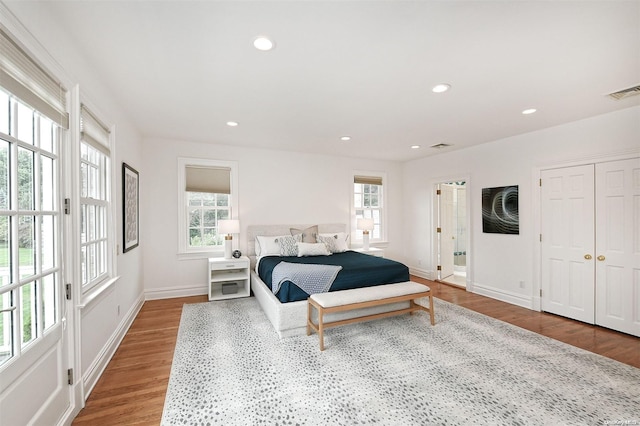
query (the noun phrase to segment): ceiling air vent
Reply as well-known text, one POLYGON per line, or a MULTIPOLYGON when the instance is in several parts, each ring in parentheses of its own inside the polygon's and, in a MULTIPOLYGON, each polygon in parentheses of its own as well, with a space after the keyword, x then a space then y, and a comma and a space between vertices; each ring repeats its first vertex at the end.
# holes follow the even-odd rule
POLYGON ((440 149, 451 146, 450 144, 442 143, 438 143, 440 144, 436 144, 429 146, 432 148, 440 149))
POLYGON ((609 96, 617 100, 620 100, 631 96, 638 95, 640 94, 640 85, 639 85, 637 86, 636 86, 625 89, 612 93, 611 93, 607 96, 609 96))

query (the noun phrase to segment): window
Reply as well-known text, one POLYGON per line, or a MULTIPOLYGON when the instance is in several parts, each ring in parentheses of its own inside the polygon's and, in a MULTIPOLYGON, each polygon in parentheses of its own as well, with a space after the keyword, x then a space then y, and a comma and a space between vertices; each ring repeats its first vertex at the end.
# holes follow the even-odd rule
POLYGON ((356 240, 362 240, 362 231, 356 229, 356 222, 358 218, 371 218, 374 222, 374 228, 370 237, 372 241, 382 241, 386 239, 386 231, 384 225, 384 202, 385 196, 383 188, 383 182, 386 178, 381 174, 355 173, 353 177, 353 205, 354 219, 352 225, 352 235, 355 235, 356 240))
POLYGON ((109 143, 110 131, 83 105, 81 109, 80 132, 81 136, 80 147, 80 237, 81 280, 84 293, 110 276, 111 255, 113 243, 110 239, 111 208, 110 185, 111 172, 109 143))
POLYGON ((224 219, 231 219, 237 211, 237 163, 225 161, 179 158, 179 199, 181 200, 179 213, 180 229, 179 253, 189 253, 221 251, 224 244, 224 236, 218 233, 218 221, 224 219))
POLYGON ((59 215, 57 198, 58 182, 58 148, 62 131, 58 125, 8 92, 0 89, 0 313, 0 366, 13 357, 19 354, 23 348, 44 335, 59 319, 59 294, 58 285, 61 278, 58 254, 57 230, 59 226, 59 215))

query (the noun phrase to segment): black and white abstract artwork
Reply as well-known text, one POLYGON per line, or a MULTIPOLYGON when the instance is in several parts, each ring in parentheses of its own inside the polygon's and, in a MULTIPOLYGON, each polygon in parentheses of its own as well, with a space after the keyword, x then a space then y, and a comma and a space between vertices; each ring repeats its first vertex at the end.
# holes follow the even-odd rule
POLYGON ((123 200, 123 254, 138 246, 139 232, 139 175, 137 171, 126 163, 123 163, 122 170, 123 200))
POLYGON ((482 188, 482 220, 484 233, 513 234, 519 234, 519 220, 518 185, 511 186, 488 188, 482 188))

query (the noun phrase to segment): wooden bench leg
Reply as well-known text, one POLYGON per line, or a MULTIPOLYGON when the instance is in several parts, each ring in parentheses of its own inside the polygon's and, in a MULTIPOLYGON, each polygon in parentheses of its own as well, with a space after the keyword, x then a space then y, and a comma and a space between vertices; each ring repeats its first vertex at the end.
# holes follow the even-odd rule
POLYGON ((307 327, 306 329, 308 337, 312 333, 312 329, 318 332, 319 338, 320 350, 323 351, 324 349, 324 319, 323 317, 324 313, 324 309, 319 305, 312 303, 309 299, 308 304, 307 315, 307 327), (315 306, 318 313, 318 324, 312 323, 312 305, 315 306))
POLYGON ((311 328, 310 324, 311 320, 311 312, 312 308, 311 307, 311 303, 308 302, 307 304, 308 308, 307 313, 307 318, 306 333, 308 337, 311 333, 311 328))
POLYGON ((431 293, 430 293, 428 297, 429 297, 429 311, 431 324, 432 326, 435 325, 434 313, 433 302, 433 297, 431 293))
POLYGON ((323 317, 324 311, 322 307, 318 307, 318 330, 320 346, 320 351, 324 351, 325 347, 324 346, 324 319, 323 317))

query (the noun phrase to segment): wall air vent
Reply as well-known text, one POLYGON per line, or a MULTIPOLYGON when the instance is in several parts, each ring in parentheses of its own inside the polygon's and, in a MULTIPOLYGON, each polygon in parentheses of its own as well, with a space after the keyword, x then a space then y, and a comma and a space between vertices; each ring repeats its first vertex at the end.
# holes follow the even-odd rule
POLYGON ((448 147, 453 145, 443 143, 438 143, 440 144, 435 144, 430 146, 431 148, 440 149, 448 147))
POLYGON ((640 85, 639 85, 637 86, 636 86, 625 89, 612 93, 611 93, 607 96, 609 96, 617 100, 621 100, 628 97, 640 94, 640 85))

